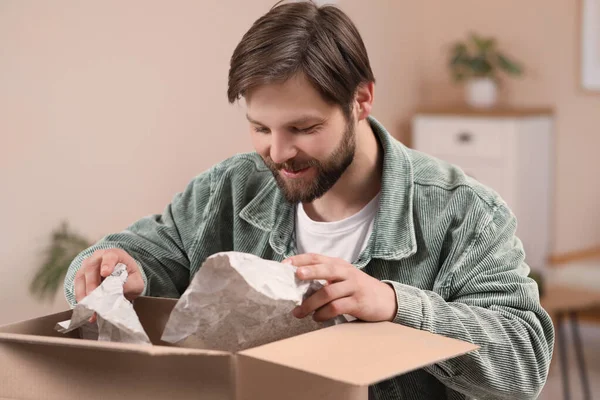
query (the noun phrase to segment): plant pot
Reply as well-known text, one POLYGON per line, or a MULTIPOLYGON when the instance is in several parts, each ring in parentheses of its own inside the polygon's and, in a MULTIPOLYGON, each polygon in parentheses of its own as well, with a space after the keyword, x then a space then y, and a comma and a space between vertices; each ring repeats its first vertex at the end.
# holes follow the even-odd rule
POLYGON ((498 90, 496 82, 490 78, 473 78, 466 82, 466 101, 469 106, 476 108, 489 108, 495 106, 497 102, 497 94, 498 90))

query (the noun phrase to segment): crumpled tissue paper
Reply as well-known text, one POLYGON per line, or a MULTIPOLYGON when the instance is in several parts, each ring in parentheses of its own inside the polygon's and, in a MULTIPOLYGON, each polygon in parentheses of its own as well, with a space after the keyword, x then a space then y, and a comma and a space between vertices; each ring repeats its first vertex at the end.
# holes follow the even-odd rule
POLYGON ((151 345, 150 341, 140 322, 131 302, 124 297, 123 288, 128 276, 125 264, 120 263, 115 266, 112 274, 108 277, 93 291, 74 307, 71 319, 57 324, 55 329, 60 332, 65 333, 81 327, 84 338, 93 338, 97 329, 97 340, 104 341, 144 344, 151 345), (95 312, 97 316, 97 323, 91 324, 89 320, 95 312))
POLYGON ((237 252, 221 252, 207 258, 173 309, 162 336, 162 340, 185 347, 198 347, 216 350, 238 351, 319 329, 330 325, 347 322, 355 318, 348 316, 340 316, 324 323, 317 323, 309 316, 302 319, 295 318, 291 311, 306 298, 322 287, 327 282, 319 281, 301 281, 296 278, 294 266, 264 259, 250 254, 237 252))

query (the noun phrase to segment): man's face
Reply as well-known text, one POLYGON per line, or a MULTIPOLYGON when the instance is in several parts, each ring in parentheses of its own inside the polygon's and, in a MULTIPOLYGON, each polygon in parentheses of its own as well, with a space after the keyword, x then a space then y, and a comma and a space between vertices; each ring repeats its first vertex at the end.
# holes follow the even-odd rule
POLYGON ((335 184, 353 160, 355 151, 355 142, 354 121, 352 116, 348 122, 340 107, 326 103, 303 75, 298 75, 281 84, 269 84, 254 89, 246 95, 248 117, 253 145, 273 174, 287 201, 291 203, 310 202, 322 196, 335 184))

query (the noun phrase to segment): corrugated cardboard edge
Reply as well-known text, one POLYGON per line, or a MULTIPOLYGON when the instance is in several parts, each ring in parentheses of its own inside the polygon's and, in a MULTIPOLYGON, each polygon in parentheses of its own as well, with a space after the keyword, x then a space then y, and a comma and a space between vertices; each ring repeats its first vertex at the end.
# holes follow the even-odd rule
POLYGON ((33 344, 60 346, 75 348, 88 348, 101 349, 109 351, 138 353, 156 356, 165 355, 173 355, 177 354, 182 355, 206 355, 221 356, 226 355, 231 356, 231 353, 222 351, 174 347, 169 347, 157 345, 145 345, 97 341, 82 339, 51 337, 14 333, 6 333, 0 332, 0 341, 33 344))
POLYGON ((20 332, 32 330, 40 331, 41 325, 46 327, 41 331, 47 333, 55 333, 54 326, 57 321, 62 321, 71 318, 72 310, 68 310, 46 315, 18 321, 2 325, 0 325, 0 332, 20 332))
POLYGON ((154 356, 169 355, 196 355, 231 356, 231 353, 222 351, 187 348, 173 346, 149 345, 109 342, 103 342, 78 338, 74 338, 67 335, 63 337, 53 329, 57 321, 70 318, 71 311, 65 311, 40 317, 0 326, 0 341, 30 344, 53 345, 76 348, 88 348, 101 349, 109 351, 124 352, 130 352, 154 356), (37 334, 30 334, 33 330, 37 334), (43 326, 43 330, 38 328, 43 326))

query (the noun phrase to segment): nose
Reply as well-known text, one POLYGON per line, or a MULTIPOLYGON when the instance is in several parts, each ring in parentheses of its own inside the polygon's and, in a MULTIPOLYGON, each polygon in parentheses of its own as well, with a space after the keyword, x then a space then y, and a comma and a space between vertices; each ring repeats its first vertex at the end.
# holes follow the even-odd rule
POLYGON ((282 163, 293 158, 297 155, 297 150, 294 143, 292 138, 284 132, 274 132, 274 130, 271 134, 270 156, 274 163, 282 163))

